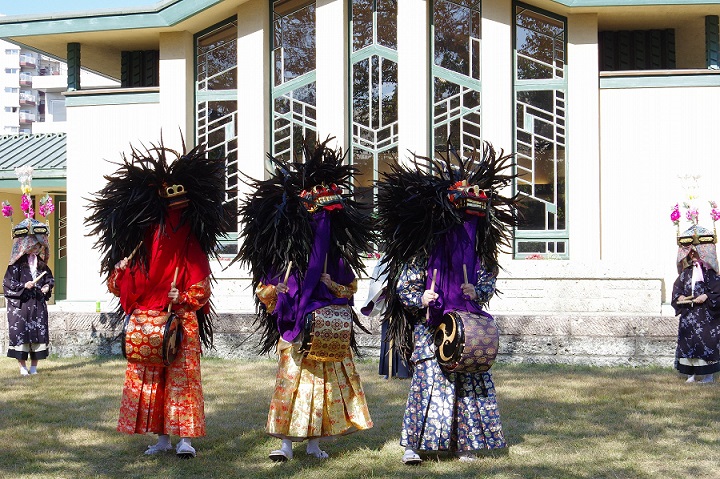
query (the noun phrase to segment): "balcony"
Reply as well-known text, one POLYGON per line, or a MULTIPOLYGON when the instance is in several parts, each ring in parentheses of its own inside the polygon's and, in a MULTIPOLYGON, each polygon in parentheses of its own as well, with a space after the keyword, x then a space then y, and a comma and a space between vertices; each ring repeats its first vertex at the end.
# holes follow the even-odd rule
POLYGON ((19 84, 22 86, 32 86, 32 75, 27 74, 25 73, 21 73, 19 77, 19 84))
POLYGON ((37 62, 36 58, 30 55, 20 55, 19 58, 19 63, 21 67, 27 67, 32 68, 36 67, 37 63, 37 62))
POLYGON ((21 111, 19 114, 19 120, 20 124, 28 124, 32 123, 36 121, 36 115, 33 113, 21 111))
POLYGON ((19 104, 22 106, 33 106, 37 104, 37 98, 36 96, 29 93, 20 93, 19 98, 19 104))

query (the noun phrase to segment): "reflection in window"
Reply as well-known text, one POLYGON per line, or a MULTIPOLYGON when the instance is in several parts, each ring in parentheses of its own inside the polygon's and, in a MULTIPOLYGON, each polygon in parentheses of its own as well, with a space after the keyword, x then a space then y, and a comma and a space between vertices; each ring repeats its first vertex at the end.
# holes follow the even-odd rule
POLYGON ((373 183, 378 177, 378 173, 388 169, 388 165, 397 160, 398 130, 398 75, 397 52, 397 2, 393 0, 353 0, 352 5, 351 99, 352 116, 351 157, 352 164, 359 170, 360 175, 356 178, 355 191, 356 200, 372 205, 374 194, 373 183))
POLYGON ((316 138, 316 94, 315 71, 316 63, 315 4, 313 0, 278 0, 273 3, 272 63, 273 67, 272 92, 273 107, 272 144, 272 155, 288 159, 301 155, 303 140, 314 142, 316 138))
POLYGON ((524 207, 522 220, 516 232, 516 255, 522 257, 534 254, 568 256, 568 240, 566 210, 566 127, 565 123, 567 82, 565 72, 565 22, 561 19, 516 3, 515 32, 516 45, 515 60, 515 142, 517 178, 515 184, 517 190, 523 197, 524 207))
MULTIPOLYGON (((227 101, 228 91, 237 91, 237 25, 235 21, 231 21, 196 37, 196 101, 197 142, 206 146, 209 157, 214 158, 226 157, 226 188, 228 192, 225 204, 234 211, 238 206, 238 188, 237 118, 237 101, 227 101)), ((221 254, 235 254, 237 250, 237 241, 221 241, 221 254)))
POLYGON ((433 5, 433 41, 432 45, 433 65, 433 143, 435 151, 442 151, 446 150, 448 139, 457 148, 464 150, 479 146, 481 139, 481 100, 480 85, 481 21, 480 2, 468 0, 434 0, 433 5))

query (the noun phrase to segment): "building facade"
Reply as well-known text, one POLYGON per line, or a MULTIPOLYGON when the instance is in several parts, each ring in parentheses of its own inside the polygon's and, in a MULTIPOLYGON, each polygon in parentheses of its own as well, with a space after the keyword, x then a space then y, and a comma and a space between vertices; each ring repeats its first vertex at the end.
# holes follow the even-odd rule
MULTIPOLYGON (((649 318, 667 318, 664 328, 673 321, 668 304, 675 275, 675 228, 669 220, 671 206, 682 200, 682 177, 699 175, 704 193, 711 200, 719 177, 713 150, 719 120, 713 109, 720 99, 718 19, 720 2, 589 0, 275 0, 169 0, 147 9, 42 17, 0 17, 0 36, 68 61, 67 118, 68 277, 66 310, 80 310, 111 300, 97 272, 98 256, 84 223, 86 198, 103 186, 103 177, 128 147, 159 140, 178 147, 181 140, 207 143, 210 152, 228 157, 228 202, 238 202, 246 192, 240 176, 263 177, 268 153, 285 157, 296 153, 303 138, 332 138, 361 172, 355 192, 359 199, 373 201, 373 181, 393 162, 407 160, 412 153, 427 156, 446 150, 448 142, 464 150, 485 141, 513 155, 518 178, 513 187, 527 205, 511 246, 503 256, 498 296, 490 304, 491 311, 539 327, 539 338, 619 323, 631 329, 649 318), (120 87, 100 90, 84 88, 72 71, 84 66, 120 81, 120 87)), ((222 260, 216 265, 216 308, 227 313, 252 313, 248 273, 236 265, 224 268, 237 250, 237 232, 223 242, 222 260)))

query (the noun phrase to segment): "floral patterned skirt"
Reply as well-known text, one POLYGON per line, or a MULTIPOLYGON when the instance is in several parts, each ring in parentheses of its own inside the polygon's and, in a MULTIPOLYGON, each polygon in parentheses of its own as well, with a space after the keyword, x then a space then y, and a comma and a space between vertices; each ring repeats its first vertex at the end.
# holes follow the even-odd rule
POLYGON ((281 340, 279 348, 279 363, 275 388, 271 401, 266 430, 268 434, 282 439, 301 440, 308 438, 336 436, 371 428, 373 424, 370 417, 364 392, 352 358, 349 357, 339 362, 322 362, 309 359, 298 353, 288 343, 281 340))
POLYGON ((469 374, 451 373, 444 373, 434 358, 416 362, 409 394, 401 434, 401 445, 422 451, 465 451, 500 448, 506 446, 498 409, 493 381, 490 372, 469 374))
POLYGON ((200 437, 205 435, 204 401, 201 380, 199 336, 196 315, 190 312, 183 319, 183 336, 180 348, 177 356, 170 366, 162 367, 128 363, 126 372, 117 430, 124 433, 149 433, 174 435, 182 437, 200 437))

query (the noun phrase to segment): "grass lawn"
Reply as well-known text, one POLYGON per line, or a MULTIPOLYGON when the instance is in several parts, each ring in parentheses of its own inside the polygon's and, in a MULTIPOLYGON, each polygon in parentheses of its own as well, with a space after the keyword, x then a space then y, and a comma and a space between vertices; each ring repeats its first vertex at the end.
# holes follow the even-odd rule
POLYGON ((510 447, 503 452, 490 453, 473 463, 463 463, 441 454, 426 456, 421 467, 404 466, 400 460, 399 434, 409 380, 384 380, 377 375, 377 361, 357 361, 375 427, 322 445, 331 456, 324 462, 304 455, 304 444, 295 446, 295 460, 282 464, 271 463, 266 454, 280 443, 263 432, 276 368, 275 361, 203 359, 203 368, 208 436, 194 441, 199 456, 186 462, 169 453, 152 457, 142 455, 146 446, 154 441, 154 436, 126 435, 115 431, 125 364, 124 360, 111 358, 51 358, 41 362, 38 376, 20 378, 15 361, 7 358, 0 362, 1 401, 0 414, 0 478, 299 478, 466 478, 720 478, 720 384, 688 384, 670 369, 656 368, 639 369, 497 364, 493 369, 502 421, 510 447))

